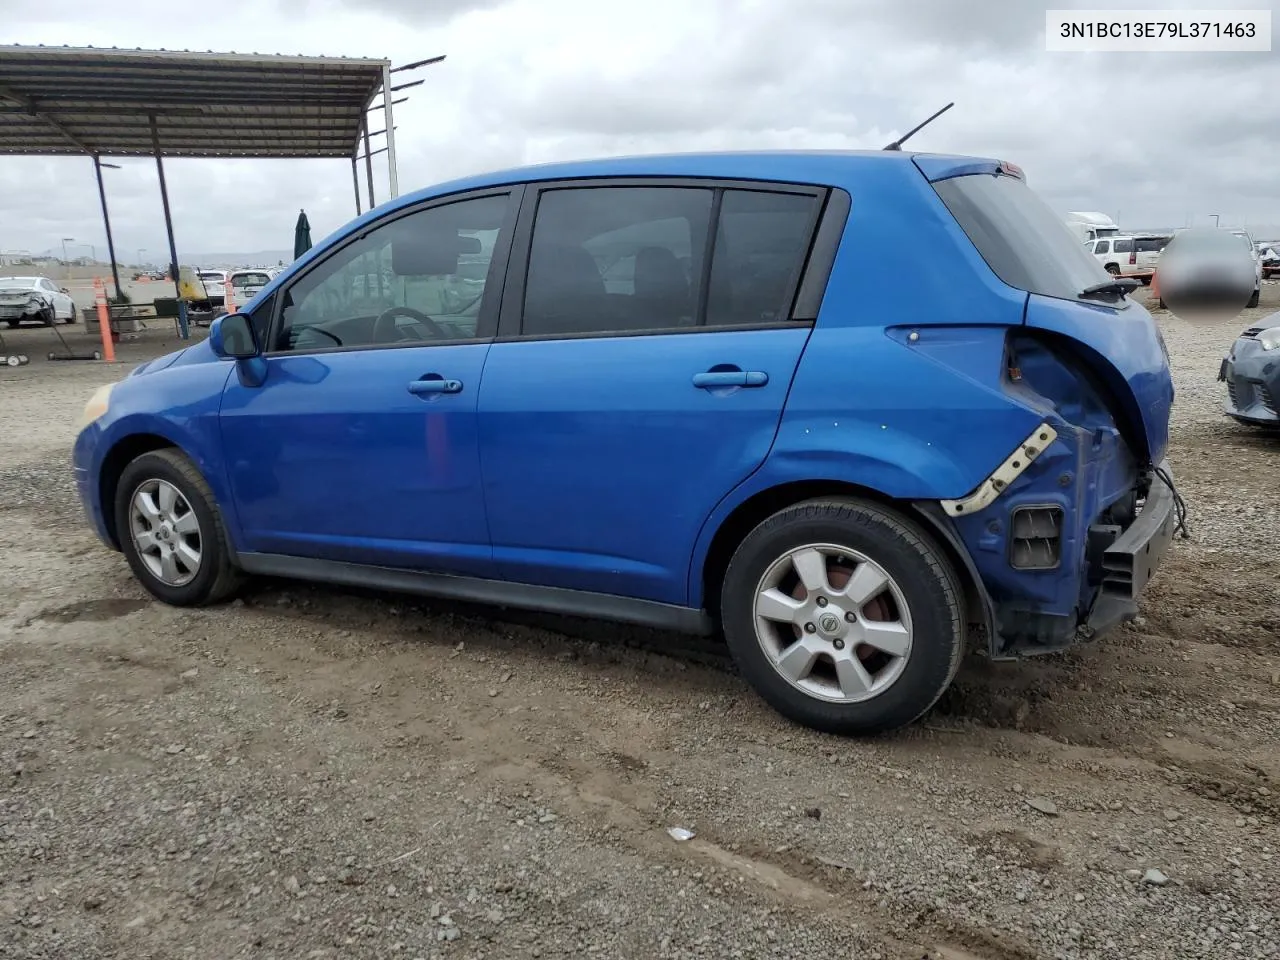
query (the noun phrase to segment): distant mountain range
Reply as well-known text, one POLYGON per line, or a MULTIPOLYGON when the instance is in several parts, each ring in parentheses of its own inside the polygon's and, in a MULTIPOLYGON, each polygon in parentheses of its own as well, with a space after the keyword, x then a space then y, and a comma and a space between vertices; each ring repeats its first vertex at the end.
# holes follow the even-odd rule
POLYGON ((218 268, 249 266, 275 266, 281 263, 288 265, 294 259, 292 250, 269 250, 250 252, 232 252, 180 253, 182 264, 201 267, 218 268))

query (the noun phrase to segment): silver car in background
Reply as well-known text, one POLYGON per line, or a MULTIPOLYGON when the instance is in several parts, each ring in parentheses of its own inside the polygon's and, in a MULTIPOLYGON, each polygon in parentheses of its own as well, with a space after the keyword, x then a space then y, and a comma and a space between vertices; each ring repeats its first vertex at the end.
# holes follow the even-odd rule
POLYGON ((1235 341, 1220 366, 1218 380, 1226 384, 1225 414, 1246 425, 1272 429, 1280 428, 1280 320, 1280 313, 1275 313, 1243 331, 1235 341))

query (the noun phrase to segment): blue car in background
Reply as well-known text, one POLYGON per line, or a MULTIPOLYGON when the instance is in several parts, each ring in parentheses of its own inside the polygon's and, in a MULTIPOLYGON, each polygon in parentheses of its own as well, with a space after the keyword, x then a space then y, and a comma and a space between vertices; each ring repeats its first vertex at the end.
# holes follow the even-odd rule
POLYGON ((997 659, 1054 651, 1124 622, 1168 547, 1181 512, 1165 456, 1173 391, 1164 343, 1149 313, 1077 243, 1011 164, 984 159, 885 151, 748 153, 627 158, 537 166, 459 180, 392 201, 342 228, 273 280, 239 312, 216 319, 206 341, 143 365, 90 399, 74 449, 75 478, 90 522, 155 597, 179 606, 224 600, 245 576, 272 575, 723 634, 744 676, 768 703, 797 722, 837 733, 873 733, 913 722, 944 694, 970 642, 997 659))

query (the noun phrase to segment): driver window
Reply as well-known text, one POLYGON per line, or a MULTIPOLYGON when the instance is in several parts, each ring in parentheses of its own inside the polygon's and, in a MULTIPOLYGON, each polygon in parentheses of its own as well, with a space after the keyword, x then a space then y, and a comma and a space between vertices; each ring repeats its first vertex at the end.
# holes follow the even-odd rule
POLYGON ((496 195, 462 201, 419 211, 380 224, 289 286, 284 292, 281 316, 272 344, 273 352, 366 347, 475 338, 489 266, 508 207, 508 195, 496 195))

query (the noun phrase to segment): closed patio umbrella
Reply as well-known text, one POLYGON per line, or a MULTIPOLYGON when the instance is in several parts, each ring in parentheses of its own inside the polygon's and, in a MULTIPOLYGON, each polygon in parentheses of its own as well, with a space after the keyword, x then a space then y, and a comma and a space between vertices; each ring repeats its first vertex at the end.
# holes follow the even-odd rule
POLYGON ((295 234, 294 253, 295 259, 302 256, 312 245, 309 220, 304 210, 301 210, 295 227, 295 234))

